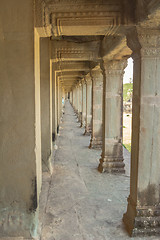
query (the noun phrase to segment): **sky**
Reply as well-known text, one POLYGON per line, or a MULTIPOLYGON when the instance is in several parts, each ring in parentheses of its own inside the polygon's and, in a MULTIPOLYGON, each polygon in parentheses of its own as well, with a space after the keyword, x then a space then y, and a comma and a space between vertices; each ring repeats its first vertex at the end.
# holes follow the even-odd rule
POLYGON ((130 78, 134 79, 133 78, 133 59, 131 58, 128 59, 128 64, 125 70, 125 73, 123 79, 123 84, 128 83, 130 82, 130 78))

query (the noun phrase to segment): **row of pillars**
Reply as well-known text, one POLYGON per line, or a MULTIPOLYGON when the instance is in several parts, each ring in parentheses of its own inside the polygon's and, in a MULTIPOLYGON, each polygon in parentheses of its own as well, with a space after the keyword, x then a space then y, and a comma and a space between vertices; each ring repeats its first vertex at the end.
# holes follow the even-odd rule
POLYGON ((52 154, 52 141, 54 144, 59 132, 59 127, 63 112, 63 106, 62 99, 65 99, 65 92, 62 85, 60 80, 56 73, 56 69, 54 64, 50 57, 51 52, 50 49, 50 42, 49 38, 41 38, 40 43, 40 102, 41 110, 40 108, 41 116, 41 146, 42 168, 43 171, 48 171, 52 174, 52 166, 51 162, 52 154))
POLYGON ((123 73, 127 63, 127 60, 121 60, 123 61, 106 62, 102 62, 101 66, 99 65, 88 73, 84 79, 79 83, 77 85, 70 94, 70 100, 73 107, 76 113, 81 124, 81 126, 85 127, 85 135, 91 135, 90 145, 89 148, 98 149, 102 149, 102 157, 100 161, 99 170, 101 172, 124 172, 123 154, 122 137, 122 128, 123 90, 123 73))
MULTIPOLYGON (((159 71, 160 59, 160 35, 158 31, 150 30, 145 30, 136 28, 137 30, 128 35, 128 45, 133 52, 132 57, 134 61, 133 88, 132 146, 131 157, 130 194, 128 198, 128 204, 127 211, 123 218, 126 228, 132 236, 143 235, 160 235, 160 176, 159 172, 160 168, 160 75, 159 71)), ((103 60, 100 65, 91 71, 71 92, 71 102, 78 115, 82 125, 85 125, 85 134, 91 133, 90 148, 102 148, 102 152, 98 169, 100 172, 119 173, 125 173, 123 158, 122 131, 123 121, 122 117, 123 107, 123 75, 126 64, 126 59, 121 60, 103 60)))
MULTIPOLYGON (((2 1, 0 11, 0 22, 1 26, 0 31, 0 131, 0 187, 1 191, 0 198, 0 237, 8 236, 13 237, 22 236, 26 238, 37 236, 39 204, 39 196, 42 184, 42 154, 46 167, 50 166, 48 159, 51 153, 52 137, 57 134, 61 113, 61 97, 64 93, 53 63, 50 57, 50 44, 48 38, 42 39, 46 33, 42 36, 43 29, 39 28, 40 24, 37 20, 33 9, 38 10, 31 0, 25 1, 2 1), (45 134, 48 136, 45 141, 45 134)), ((160 137, 160 35, 159 30, 147 29, 141 29, 137 27, 127 35, 128 47, 132 48, 134 61, 133 94, 133 115, 132 138, 130 195, 128 199, 128 209, 123 219, 128 230, 132 235, 144 234, 160 234, 160 137)), ((92 130, 92 137, 91 146, 102 145, 102 156, 99 167, 99 171, 124 171, 122 151, 121 116, 122 86, 123 64, 119 61, 103 61, 99 69, 93 70, 89 79, 93 86, 86 88, 86 116, 85 113, 85 106, 79 103, 75 96, 81 96, 73 90, 72 97, 73 105, 78 112, 86 125, 86 134, 92 130), (91 93, 89 89, 92 89, 92 102, 88 100, 91 93), (103 93, 99 94, 102 90, 102 82, 103 78, 103 93), (100 105, 103 96, 102 109, 100 105)))

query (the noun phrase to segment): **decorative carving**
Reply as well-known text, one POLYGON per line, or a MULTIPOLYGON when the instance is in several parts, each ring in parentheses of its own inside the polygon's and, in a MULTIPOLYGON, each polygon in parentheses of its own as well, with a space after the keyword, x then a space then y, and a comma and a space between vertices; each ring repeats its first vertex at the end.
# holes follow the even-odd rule
POLYGON ((145 28, 136 27, 138 28, 134 28, 134 30, 127 36, 128 44, 128 45, 133 51, 132 57, 135 59, 140 57, 141 56, 152 57, 152 56, 156 57, 160 56, 160 31, 156 30, 144 29, 145 28))
POLYGON ((124 60, 114 61, 104 61, 103 64, 104 69, 106 74, 113 75, 122 75, 124 74, 124 70, 127 66, 127 59, 122 59, 124 60))
POLYGON ((91 76, 94 81, 101 81, 99 82, 103 81, 103 76, 102 71, 100 67, 100 65, 98 65, 93 69, 91 71, 91 76))
POLYGON ((85 76, 86 82, 87 84, 92 82, 92 81, 90 73, 85 76))
MULTIPOLYGON (((77 31, 77 27, 82 27, 85 32, 89 30, 97 35, 109 34, 113 34, 117 30, 117 26, 122 25, 122 9, 123 5, 122 2, 115 0, 105 2, 96 0, 92 2, 82 1, 69 0, 69 1, 64 0, 62 1, 49 1, 46 5, 45 10, 44 8, 45 13, 44 14, 46 20, 48 15, 52 26, 52 31, 55 36, 66 35, 73 35, 71 34, 67 34, 71 31, 77 31), (92 25, 93 27, 88 29, 88 27, 92 25), (94 30, 94 26, 98 26, 95 28, 94 30), (98 28, 99 25, 102 28, 98 28)), ((89 36, 92 33, 88 33, 89 36)), ((80 34, 81 30, 79 33, 80 34)), ((86 34, 81 34, 84 35, 86 34)))
POLYGON ((141 56, 152 57, 160 57, 160 48, 145 48, 141 49, 141 56))

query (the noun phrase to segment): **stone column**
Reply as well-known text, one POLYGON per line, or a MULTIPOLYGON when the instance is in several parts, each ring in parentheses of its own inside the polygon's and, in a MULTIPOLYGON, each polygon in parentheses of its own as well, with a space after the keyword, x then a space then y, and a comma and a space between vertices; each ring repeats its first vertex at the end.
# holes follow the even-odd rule
POLYGON ((102 146, 102 104, 103 86, 103 77, 102 72, 99 66, 97 67, 91 71, 92 83, 92 123, 92 131, 90 144, 90 148, 101 148, 102 146))
POLYGON ((60 81, 59 92, 59 122, 61 122, 62 112, 62 85, 60 81))
POLYGON ((86 123, 86 84, 85 79, 82 83, 82 127, 85 127, 86 123))
POLYGON ((76 85, 75 90, 75 112, 77 116, 78 119, 78 115, 79 103, 79 89, 78 85, 76 85))
POLYGON ((92 120, 92 82, 90 74, 89 73, 86 77, 86 120, 85 131, 85 135, 90 135, 92 131, 92 126, 91 128, 92 120))
POLYGON ((51 93, 52 87, 52 80, 50 77, 50 56, 51 52, 50 45, 50 39, 48 38, 41 38, 40 43, 40 78, 41 108, 41 143, 42 149, 41 147, 42 157, 42 167, 43 171, 47 171, 52 172, 51 159, 50 160, 52 148, 52 119, 51 114, 52 116, 52 97, 51 93))
POLYGON ((56 77, 57 91, 57 135, 59 132, 59 126, 60 122, 59 115, 60 105, 59 107, 60 103, 59 101, 60 95, 60 81, 59 76, 56 77))
POLYGON ((72 106, 73 100, 73 91, 70 91, 70 102, 72 106))
POLYGON ((76 88, 74 87, 72 91, 73 91, 73 95, 72 106, 74 110, 75 108, 75 94, 76 88))
POLYGON ((142 235, 159 235, 160 223, 160 68, 159 70, 160 62, 160 31, 145 29, 139 29, 128 36, 128 45, 133 51, 134 66, 133 87, 133 111, 132 140, 131 163, 130 196, 129 194, 127 213, 124 215, 123 220, 129 233, 133 236, 142 235))
POLYGON ((98 169, 101 172, 114 172, 112 173, 119 172, 124 173, 123 152, 123 144, 122 146, 123 139, 122 135, 123 127, 123 79, 124 69, 127 65, 127 60, 120 60, 118 61, 107 61, 102 63, 104 85, 103 92, 103 138, 102 155, 98 169))
POLYGON ((78 96, 79 96, 78 103, 79 101, 78 108, 78 119, 81 125, 82 128, 82 83, 79 83, 79 87, 78 88, 79 93, 78 96))
POLYGON ((57 134, 57 91, 56 76, 56 67, 54 63, 51 64, 52 72, 52 141, 54 142, 56 140, 57 134))
POLYGON ((0 3, 0 63, 0 153, 0 238, 10 237, 13 238, 23 237, 26 239, 36 237, 38 224, 38 209, 39 195, 41 188, 41 136, 40 113, 40 58, 39 60, 40 49, 39 36, 36 29, 34 29, 34 16, 33 1, 18 1, 20 0, 10 1, 7 0, 0 3))

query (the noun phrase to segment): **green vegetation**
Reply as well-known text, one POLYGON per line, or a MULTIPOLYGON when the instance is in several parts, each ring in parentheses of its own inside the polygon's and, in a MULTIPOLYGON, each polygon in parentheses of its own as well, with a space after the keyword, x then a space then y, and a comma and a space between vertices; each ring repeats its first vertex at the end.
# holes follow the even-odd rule
POLYGON ((123 144, 124 147, 130 152, 131 152, 131 144, 123 144))
POLYGON ((133 83, 125 83, 127 84, 123 84, 123 99, 126 103, 132 96, 133 88, 133 83))

